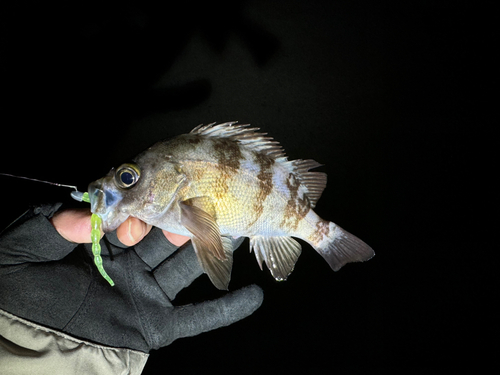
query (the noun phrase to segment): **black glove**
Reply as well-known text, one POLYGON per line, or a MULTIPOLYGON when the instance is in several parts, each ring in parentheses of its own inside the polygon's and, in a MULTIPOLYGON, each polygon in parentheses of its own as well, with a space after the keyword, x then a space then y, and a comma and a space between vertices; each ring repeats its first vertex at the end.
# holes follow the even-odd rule
POLYGON ((160 230, 155 228, 140 242, 129 249, 119 242, 115 233, 109 233, 101 241, 103 264, 105 269, 116 284, 112 288, 94 266, 90 244, 74 244, 63 239, 48 220, 59 207, 59 205, 38 207, 29 211, 0 235, 0 308, 21 317, 66 333, 76 337, 110 346, 134 349, 145 352, 168 345, 178 338, 190 336, 231 324, 253 313, 262 304, 263 294, 260 288, 254 285, 229 293, 218 299, 190 305, 173 306, 171 302, 179 291, 203 273, 190 242, 178 249, 168 241, 160 230))

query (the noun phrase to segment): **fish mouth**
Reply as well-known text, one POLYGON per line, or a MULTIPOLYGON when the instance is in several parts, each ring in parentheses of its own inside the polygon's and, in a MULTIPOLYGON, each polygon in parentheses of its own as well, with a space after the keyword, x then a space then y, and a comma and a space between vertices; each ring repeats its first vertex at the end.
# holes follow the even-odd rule
POLYGON ((99 210, 98 207, 101 206, 102 197, 104 196, 104 192, 99 184, 98 186, 97 181, 92 183, 88 186, 88 193, 90 201, 91 208, 91 212, 95 214, 99 214, 99 210))
POLYGON ((118 206, 122 199, 122 194, 116 189, 107 188, 105 178, 104 178, 91 183, 88 187, 88 191, 92 213, 98 215, 102 221, 102 230, 106 233, 114 230, 127 219, 129 215, 120 211, 118 206))

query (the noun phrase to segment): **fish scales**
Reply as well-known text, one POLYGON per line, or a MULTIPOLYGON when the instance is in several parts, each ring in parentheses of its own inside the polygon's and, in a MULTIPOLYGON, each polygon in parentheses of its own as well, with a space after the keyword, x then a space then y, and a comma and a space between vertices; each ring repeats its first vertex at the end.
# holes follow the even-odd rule
POLYGON ((179 198, 183 200, 199 196, 207 196, 213 198, 216 209, 215 218, 221 229, 221 234, 229 234, 237 231, 241 235, 249 236, 257 232, 269 235, 276 234, 283 235, 287 233, 278 226, 268 225, 266 218, 274 212, 284 211, 289 200, 289 192, 286 187, 284 177, 290 173, 275 163, 275 159, 256 151, 242 149, 236 142, 232 141, 232 146, 237 146, 238 150, 228 148, 227 152, 219 148, 222 143, 227 147, 229 143, 215 142, 211 138, 203 139, 196 143, 198 147, 196 154, 183 152, 177 148, 172 150, 172 154, 178 154, 175 160, 180 164, 188 180, 192 181, 191 189, 185 191, 184 195, 179 198), (200 155, 204 155, 205 159, 200 159, 200 155))
POLYGON ((88 187, 93 212, 101 216, 104 230, 113 230, 129 216, 134 216, 150 224, 171 232, 189 236, 202 267, 217 288, 227 289, 232 265, 232 243, 227 239, 234 236, 250 237, 250 244, 260 266, 265 263, 277 280, 285 280, 292 271, 301 251, 301 245, 291 237, 300 238, 307 242, 328 262, 332 269, 338 270, 347 262, 367 260, 375 254, 370 247, 332 222, 320 218, 313 210, 326 184, 326 173, 308 171, 321 165, 312 160, 288 160, 278 142, 253 128, 235 123, 223 123, 196 127, 189 133, 158 143, 136 157, 131 164, 125 164, 88 187), (121 186, 124 180, 129 181, 134 171, 139 174, 132 186, 121 186))
POLYGON ((304 218, 310 207, 307 199, 302 191, 298 193, 299 183, 295 178, 296 183, 291 190, 288 181, 294 176, 284 168, 275 164, 273 159, 254 151, 241 152, 238 166, 225 165, 220 162, 215 163, 203 161, 189 162, 185 160, 180 160, 187 175, 191 174, 194 182, 192 189, 181 198, 186 199, 198 196, 207 196, 212 197, 216 208, 215 217, 222 234, 237 233, 244 236, 250 236, 256 233, 264 235, 288 235, 291 230, 295 230, 299 221, 304 218), (285 213, 284 218, 289 216, 296 225, 289 225, 289 220, 282 219, 274 220, 276 211, 285 213), (201 179, 197 181, 196 176, 201 174, 200 170, 204 171, 201 179))

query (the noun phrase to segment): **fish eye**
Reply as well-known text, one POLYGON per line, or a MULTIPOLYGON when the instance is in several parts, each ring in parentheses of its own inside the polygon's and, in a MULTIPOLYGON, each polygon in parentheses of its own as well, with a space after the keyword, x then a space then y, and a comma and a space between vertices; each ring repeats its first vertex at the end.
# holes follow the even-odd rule
POLYGON ((140 177, 140 171, 139 167, 135 164, 131 163, 121 165, 115 172, 115 181, 118 187, 125 189, 131 188, 133 186, 137 183, 140 177))

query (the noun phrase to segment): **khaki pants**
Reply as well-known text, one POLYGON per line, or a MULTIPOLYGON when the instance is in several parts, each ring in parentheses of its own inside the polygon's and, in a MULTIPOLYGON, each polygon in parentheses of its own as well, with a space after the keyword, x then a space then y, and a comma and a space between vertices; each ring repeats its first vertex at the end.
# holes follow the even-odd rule
POLYGON ((108 347, 87 342, 25 320, 0 309, 0 374, 4 375, 37 374, 57 375, 88 374, 136 375, 141 373, 148 358, 148 354, 138 351, 127 349, 108 347))

